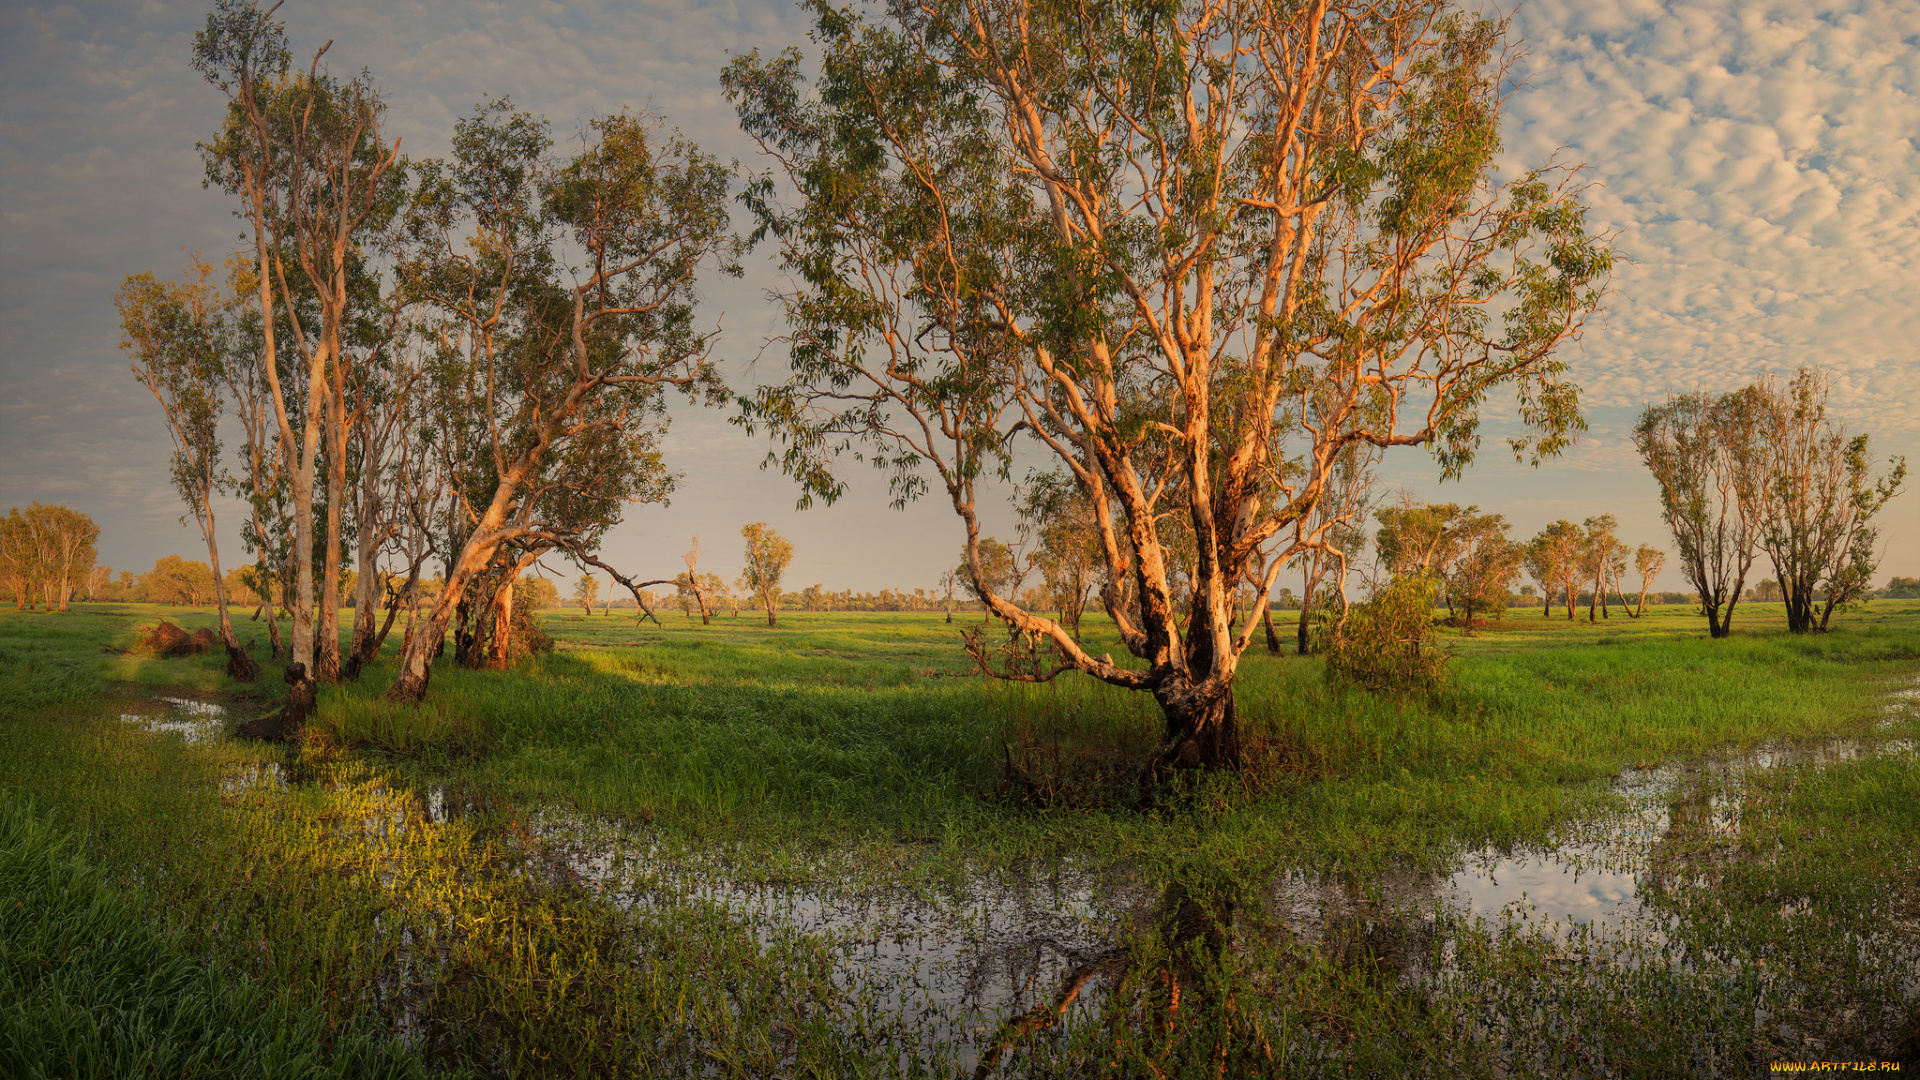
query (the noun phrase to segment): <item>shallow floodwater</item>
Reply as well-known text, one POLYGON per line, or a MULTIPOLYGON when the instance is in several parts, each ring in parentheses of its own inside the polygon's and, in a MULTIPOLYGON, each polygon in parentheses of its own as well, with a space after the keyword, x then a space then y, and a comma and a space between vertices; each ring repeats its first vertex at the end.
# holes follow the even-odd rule
POLYGON ((130 704, 121 714, 122 721, 143 726, 152 732, 177 734, 190 743, 202 743, 216 740, 225 734, 226 710, 219 704, 188 698, 172 696, 158 696, 151 699, 130 704))
MULTIPOLYGON (((825 943, 838 958, 836 980, 844 989, 895 1009, 924 1047, 943 1048, 963 1071, 1005 1018, 1056 1000, 1064 973, 1114 954, 1132 933, 1153 927, 1166 883, 1088 867, 1070 857, 972 877, 939 888, 853 887, 831 858, 786 874, 780 884, 762 884, 720 862, 697 858, 648 831, 550 808, 519 806, 510 812, 532 840, 535 869, 637 910, 703 903, 720 907, 766 942, 798 934, 825 943)), ((1913 740, 1891 738, 1891 727, 1920 708, 1920 685, 1893 694, 1882 726, 1861 739, 1828 741, 1810 746, 1764 746, 1699 762, 1627 770, 1612 784, 1618 808, 1598 819, 1570 823, 1543 845, 1473 851, 1448 875, 1393 869, 1362 893, 1349 878, 1297 872, 1269 883, 1236 930, 1243 938, 1279 934, 1322 944, 1356 926, 1418 927, 1444 917, 1524 922, 1564 932, 1584 930, 1660 949, 1672 917, 1642 897, 1641 882, 1676 868, 1659 862, 1663 838, 1736 833, 1741 807, 1734 797, 1743 776, 1785 765, 1916 753, 1913 740)), ((170 696, 130 707, 122 719, 197 742, 221 737, 227 721, 220 705, 170 696)), ((419 791, 418 818, 430 822, 490 813, 494 807, 436 785, 419 791)), ((285 785, 289 776, 272 762, 237 768, 222 783, 228 790, 285 785)), ((1414 962, 1401 967, 1401 977, 1416 985, 1429 976, 1414 962)), ((371 834, 407 825, 384 819, 366 822, 371 834)), ((1089 994, 1075 1008, 1092 1008, 1089 994)))

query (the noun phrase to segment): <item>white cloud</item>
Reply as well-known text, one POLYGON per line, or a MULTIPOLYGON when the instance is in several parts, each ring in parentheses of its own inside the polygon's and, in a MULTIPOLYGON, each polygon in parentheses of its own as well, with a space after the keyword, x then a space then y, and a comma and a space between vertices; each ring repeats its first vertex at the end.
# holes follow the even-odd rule
POLYGON ((1883 435, 1919 433, 1920 309, 1912 301, 1920 244, 1920 7, 1887 3, 1749 6, 1695 1, 1664 5, 1540 0, 1517 9, 1514 25, 1530 47, 1527 88, 1515 97, 1508 142, 1509 164, 1525 165, 1560 147, 1591 168, 1597 224, 1614 231, 1624 257, 1608 319, 1587 338, 1579 375, 1594 405, 1633 405, 1673 390, 1731 388, 1761 374, 1815 362, 1836 372, 1835 405, 1854 424, 1883 435))
MULTIPOLYGON (((1581 344, 1574 368, 1593 410, 1594 432, 1566 458, 1536 471, 1499 464, 1492 446, 1470 501, 1507 502, 1515 522, 1617 508, 1630 529, 1650 540, 1660 529, 1625 433, 1639 404, 1676 389, 1733 387, 1759 374, 1814 361, 1836 370, 1836 404, 1848 419, 1920 459, 1920 306, 1914 303, 1920 227, 1920 6, 1902 2, 1742 5, 1691 0, 1532 0, 1514 13, 1529 48, 1528 85, 1511 99, 1507 164, 1537 164, 1559 147, 1589 165, 1597 223, 1615 231, 1623 255, 1609 312, 1581 344)), ((34 499, 79 504, 107 524, 108 561, 137 567, 191 544, 166 479, 164 434, 118 352, 110 295, 129 272, 178 272, 184 245, 222 254, 238 231, 225 196, 201 189, 195 143, 218 121, 220 97, 186 66, 191 37, 211 3, 88 1, 0 7, 0 318, 0 508, 34 499)), ((297 51, 331 39, 334 71, 369 68, 392 102, 391 127, 411 155, 443 153, 453 121, 484 97, 507 93, 566 133, 590 114, 650 105, 711 151, 753 163, 716 78, 728 54, 804 41, 805 14, 786 2, 542 3, 309 1, 283 7, 297 51)), ((803 538, 796 577, 864 588, 910 585, 944 567, 958 541, 940 505, 893 516, 879 481, 860 475, 852 505, 794 516, 790 483, 755 468, 764 449, 708 417, 679 420, 668 449, 689 480, 670 511, 639 510, 616 544, 632 558, 669 567, 694 530, 718 553, 749 517, 767 519, 803 538)), ((773 275, 762 266, 746 281, 713 287, 741 372, 772 317, 760 294, 773 275)), ((1920 574, 1920 494, 1896 503, 1887 573, 1920 574)), ((1406 479, 1432 474, 1417 452, 1394 465, 1406 479)))

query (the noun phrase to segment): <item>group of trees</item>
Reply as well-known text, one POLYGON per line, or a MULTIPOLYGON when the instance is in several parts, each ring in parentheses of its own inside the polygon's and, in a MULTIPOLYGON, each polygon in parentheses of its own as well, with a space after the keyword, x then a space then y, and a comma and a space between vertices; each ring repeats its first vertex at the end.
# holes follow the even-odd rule
MULTIPOLYGON (((1613 259, 1606 238, 1589 233, 1579 168, 1550 160, 1520 173, 1496 169, 1502 108, 1516 50, 1506 23, 1443 0, 1062 5, 932 0, 860 11, 813 2, 815 53, 745 54, 726 66, 720 85, 769 166, 739 196, 780 263, 789 376, 740 402, 742 424, 768 434, 806 501, 839 497, 847 461, 879 466, 899 504, 937 491, 965 531, 961 563, 939 586, 950 616, 956 589, 1058 661, 994 674, 1040 681, 1070 670, 1154 697, 1166 720, 1155 770, 1240 760, 1232 687, 1241 656, 1261 630, 1277 649, 1268 599, 1291 567, 1311 607, 1362 548, 1373 466, 1389 448, 1426 446, 1452 478, 1475 460, 1488 395, 1516 396, 1515 459, 1538 462, 1566 448, 1583 424, 1561 351, 1599 306, 1613 259), (1135 666, 1081 648, 1080 613, 1097 601, 1135 666), (1022 529, 1014 546, 984 536, 982 501, 1014 490, 1022 529), (1033 454, 1046 464, 1016 486, 1013 468, 1033 454)), ((360 569, 350 671, 376 647, 374 588, 411 614, 392 698, 419 698, 450 625, 462 663, 504 662, 523 575, 550 552, 607 575, 644 605, 643 586, 668 584, 706 619, 718 590, 691 551, 679 577, 636 582, 595 554, 626 506, 667 497, 665 394, 729 401, 710 357, 717 333, 694 318, 698 271, 736 272, 745 243, 728 231, 731 171, 647 115, 596 118, 561 155, 545 121, 493 100, 456 126, 447 160, 404 160, 371 80, 296 68, 281 24, 247 0, 221 0, 194 44, 194 65, 227 97, 226 121, 202 147, 210 181, 233 195, 251 247, 221 278, 199 261, 180 283, 133 277, 121 294, 129 351, 174 432, 174 479, 213 548, 212 491, 235 490, 247 500, 246 539, 259 574, 288 598, 291 660, 324 679, 339 675, 337 586, 349 564, 360 569), (423 611, 405 599, 432 558, 445 584, 423 611), (229 461, 218 441, 233 420, 245 439, 229 461)), ((1529 559, 1500 516, 1456 507, 1401 507, 1386 540, 1396 567, 1437 575, 1470 621, 1529 559)), ((748 526, 741 586, 774 622, 792 546, 761 524, 748 526)), ((1568 573, 1605 591, 1624 555, 1595 547, 1592 521, 1549 576, 1570 598, 1568 573)))
POLYGON ((275 652, 319 680, 357 673, 405 608, 409 623, 392 697, 419 698, 451 628, 461 663, 502 663, 511 654, 518 581, 549 552, 599 568, 598 543, 631 504, 663 500, 674 486, 661 454, 669 389, 719 402, 723 392, 710 357, 714 332, 696 325, 694 280, 701 271, 735 272, 743 243, 728 231, 730 170, 650 116, 624 112, 593 120, 561 154, 547 122, 497 99, 456 125, 447 160, 407 160, 386 125, 384 104, 369 77, 335 78, 322 66, 324 47, 302 69, 275 14, 245 0, 220 0, 193 44, 193 64, 226 98, 224 121, 201 146, 209 183, 231 194, 250 249, 218 268, 196 256, 180 281, 134 274, 116 296, 133 371, 158 402, 173 442, 172 481, 204 536, 223 642, 238 675, 247 663, 232 628, 217 542, 216 495, 240 496, 251 571, 282 600, 291 625, 283 644, 273 605, 266 610, 275 652), (353 611, 351 645, 342 657, 339 614, 353 611), (440 588, 418 589, 431 561, 439 568, 440 588))
POLYGON ((1905 458, 1895 457, 1876 475, 1868 458, 1869 436, 1851 433, 1826 416, 1831 376, 1804 367, 1786 382, 1770 378, 1726 394, 1685 393, 1644 411, 1634 434, 1636 446, 1659 485, 1663 515, 1679 548, 1681 568, 1698 593, 1713 637, 1726 637, 1751 572, 1761 553, 1768 557, 1793 633, 1824 632, 1834 611, 1867 595, 1879 556, 1876 516, 1904 485, 1905 458))
POLYGON ((66 611, 75 593, 90 593, 99 583, 95 575, 96 545, 100 530, 88 515, 62 505, 45 505, 35 502, 24 510, 14 507, 0 521, 0 585, 11 593, 18 611, 43 607, 48 611, 66 611))

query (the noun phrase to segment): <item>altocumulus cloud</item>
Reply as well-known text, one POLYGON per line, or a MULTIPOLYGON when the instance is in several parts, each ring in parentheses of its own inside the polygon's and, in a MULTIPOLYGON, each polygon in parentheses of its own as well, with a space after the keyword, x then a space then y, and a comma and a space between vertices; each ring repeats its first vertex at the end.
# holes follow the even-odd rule
POLYGON ((1512 98, 1507 144, 1512 163, 1536 162, 1555 150, 1589 165, 1598 219, 1615 231, 1623 255, 1608 316, 1586 339, 1580 380, 1596 406, 1630 406, 1680 388, 1725 389, 1811 361, 1835 372, 1835 405, 1855 425, 1909 444, 1920 427, 1920 308, 1914 301, 1920 231, 1920 7, 1907 2, 1741 4, 1698 0, 1659 4, 1638 0, 1530 0, 1513 17, 1532 54, 1522 63, 1528 85, 1512 98))
MULTIPOLYGON (((1528 50, 1506 133, 1506 164, 1536 164, 1555 152, 1588 165, 1598 225, 1613 230, 1624 256, 1606 317, 1590 330, 1574 360, 1595 428, 1569 456, 1536 472, 1503 466, 1489 447, 1480 500, 1517 520, 1614 509, 1641 539, 1659 535, 1655 507, 1625 437, 1638 406, 1673 389, 1723 389, 1812 360, 1837 372, 1836 404, 1845 419, 1882 437, 1881 448, 1920 456, 1920 316, 1911 300, 1920 231, 1920 8, 1909 1, 1813 5, 1605 0, 1528 0, 1513 15, 1528 50), (1590 489, 1574 497, 1562 470, 1578 471, 1590 489)), ((224 195, 202 190, 194 143, 218 122, 219 96, 186 67, 190 41, 210 2, 82 0, 0 7, 0 361, 0 508, 36 499, 79 504, 107 524, 109 562, 136 567, 193 544, 166 480, 164 434, 118 351, 110 295, 129 272, 178 273, 186 246, 224 255, 239 229, 224 195)), ((281 11, 304 54, 331 38, 335 72, 368 68, 391 100, 390 128, 412 156, 443 153, 453 122, 485 97, 504 94, 551 119, 563 138, 585 117, 628 106, 652 107, 710 150, 753 164, 716 81, 727 54, 805 41, 806 18, 793 4, 744 0, 556 3, 290 1, 281 11)), ((895 517, 877 489, 826 514, 790 515, 792 487, 750 467, 761 451, 710 417, 683 416, 668 447, 691 495, 667 511, 642 511, 611 543, 616 557, 672 566, 689 533, 731 538, 743 520, 764 518, 801 539, 800 577, 866 589, 925 582, 958 544, 952 522, 935 506, 895 517)), ((743 282, 712 285, 735 362, 751 358, 769 328, 761 291, 773 278, 763 263, 743 282)), ((1920 573, 1920 495, 1896 503, 1885 573, 1920 573)), ((1415 453, 1394 466, 1406 478, 1431 476, 1415 453)))

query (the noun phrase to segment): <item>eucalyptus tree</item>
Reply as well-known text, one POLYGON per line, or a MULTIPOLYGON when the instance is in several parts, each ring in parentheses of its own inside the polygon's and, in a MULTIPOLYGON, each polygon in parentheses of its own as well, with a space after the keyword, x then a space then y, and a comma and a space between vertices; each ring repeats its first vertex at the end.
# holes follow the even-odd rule
MULTIPOLYGON (((1527 572, 1541 588, 1543 603, 1543 618, 1551 618, 1555 593, 1569 588, 1580 540, 1580 528, 1563 519, 1553 522, 1527 543, 1524 562, 1527 572)), ((1567 618, 1573 619, 1573 598, 1569 591, 1567 602, 1567 618)))
POLYGON ((689 594, 697 605, 703 627, 711 624, 711 605, 708 599, 715 579, 712 574, 702 576, 697 568, 701 550, 701 540, 696 534, 692 539, 692 547, 682 555, 688 570, 676 578, 676 584, 683 593, 689 594))
POLYGON ((1794 633, 1825 632, 1832 612, 1867 593, 1878 562, 1876 516, 1904 485, 1905 458, 1890 459, 1887 470, 1875 477, 1868 460, 1869 436, 1852 434, 1826 416, 1831 376, 1803 366, 1784 386, 1769 377, 1753 388, 1762 403, 1757 444, 1764 456, 1764 487, 1754 494, 1765 510, 1758 544, 1768 554, 1783 593, 1789 629, 1794 633))
POLYGON ((421 163, 398 266, 410 300, 437 313, 437 409, 465 457, 452 461, 456 543, 450 543, 445 588, 403 656, 389 698, 416 699, 426 693, 432 660, 451 621, 476 585, 484 604, 466 642, 492 637, 491 661, 503 662, 511 625, 514 582, 546 552, 559 549, 583 564, 606 567, 592 552, 629 502, 662 501, 674 483, 661 455, 668 387, 718 402, 724 390, 710 357, 713 335, 694 326, 695 276, 705 268, 737 274, 741 243, 728 231, 727 192, 732 171, 649 116, 623 112, 591 121, 570 158, 554 160, 548 125, 501 99, 457 124, 451 160, 421 163))
POLYGON ((412 587, 433 548, 433 511, 443 492, 436 482, 444 475, 422 435, 435 429, 427 410, 431 398, 425 391, 432 364, 430 348, 403 325, 407 305, 388 303, 380 333, 381 342, 358 367, 350 384, 345 426, 351 436, 348 473, 353 477, 353 535, 356 546, 353 625, 346 671, 353 678, 373 659, 396 615, 400 593, 391 588, 385 558, 391 551, 407 565, 405 590, 412 587), (377 610, 384 599, 388 613, 384 624, 376 631, 377 610))
POLYGON ((591 616, 593 609, 593 605, 598 599, 600 594, 598 581, 592 574, 588 573, 580 576, 575 583, 573 598, 574 602, 582 607, 584 614, 591 616))
POLYGON ((1617 519, 1610 513, 1587 518, 1583 523, 1584 533, 1579 555, 1579 565, 1585 580, 1590 587, 1589 622, 1596 622, 1596 610, 1610 619, 1607 598, 1608 589, 1624 566, 1624 547, 1615 534, 1618 526, 1617 519))
POLYGON ((123 334, 121 346, 130 355, 135 376, 160 405, 171 441, 170 478, 199 528, 207 548, 218 615, 219 638, 228 655, 227 672, 235 678, 250 680, 258 670, 233 631, 219 559, 214 499, 227 481, 219 429, 224 409, 225 370, 234 351, 231 329, 212 278, 213 268, 195 255, 191 275, 181 282, 164 282, 145 272, 128 277, 115 297, 123 334))
POLYGON ((92 589, 100 528, 88 515, 64 505, 48 505, 35 502, 23 511, 13 507, 0 521, 0 582, 13 592, 17 610, 33 610, 43 599, 48 612, 67 610, 70 597, 82 580, 92 589))
POLYGON ((742 534, 745 544, 742 576, 746 589, 761 600, 770 628, 777 625, 776 613, 780 602, 782 577, 791 564, 794 553, 793 545, 765 522, 754 522, 743 527, 742 534))
POLYGON ((1452 565, 1461 553, 1461 529, 1479 511, 1477 506, 1460 507, 1456 504, 1420 504, 1403 491, 1398 505, 1379 508, 1374 515, 1379 524, 1374 539, 1379 561, 1391 578, 1399 578, 1429 574, 1439 583, 1451 616, 1455 603, 1453 591, 1445 586, 1452 580, 1452 565))
POLYGON ((1452 562, 1446 587, 1462 606, 1463 625, 1470 633, 1474 611, 1503 611, 1506 606, 1509 587, 1518 576, 1526 554, 1525 549, 1510 539, 1508 521, 1500 514, 1478 514, 1469 512, 1457 528, 1458 557, 1452 562))
POLYGON ((1633 615, 1637 618, 1644 614, 1645 603, 1651 584, 1664 566, 1667 556, 1664 550, 1643 543, 1635 550, 1635 567, 1643 580, 1638 603, 1633 615))
POLYGON ((253 618, 265 615, 272 654, 277 659, 288 654, 279 629, 276 596, 292 600, 293 590, 284 586, 291 572, 292 542, 288 445, 277 437, 278 427, 274 420, 272 379, 286 380, 289 374, 283 370, 270 377, 266 366, 270 355, 265 345, 266 334, 258 305, 257 265, 235 255, 227 261, 228 280, 222 300, 234 333, 234 348, 222 369, 230 417, 238 420, 243 444, 238 447, 240 468, 231 490, 245 499, 249 514, 241 529, 242 543, 255 560, 243 573, 261 602, 253 618))
POLYGON ((1232 684, 1255 621, 1236 626, 1231 601, 1249 559, 1261 558, 1263 597, 1287 562, 1319 541, 1305 526, 1347 446, 1431 446, 1449 478, 1473 461, 1481 402, 1499 386, 1516 391, 1524 433, 1510 442, 1516 455, 1557 454, 1581 422, 1559 349, 1597 306, 1611 259, 1605 242, 1587 233, 1577 172, 1550 164, 1503 181, 1494 169, 1509 49, 1506 25, 1440 0, 1295 4, 1240 0, 1184 5, 1132 0, 1088 7, 1029 0, 921 0, 869 15, 812 0, 819 82, 806 91, 799 50, 737 58, 722 76, 728 98, 777 169, 747 195, 794 285, 783 292, 792 377, 759 393, 747 415, 785 436, 784 464, 811 498, 841 493, 835 462, 851 445, 892 474, 898 502, 940 486, 965 528, 969 573, 991 612, 1015 629, 1048 637, 1065 660, 1052 671, 1005 674, 1043 680, 1070 669, 1155 697, 1166 723, 1154 768, 1239 762, 1232 684), (1132 579, 1138 611, 1116 609, 1117 632, 1140 668, 1086 653, 1063 626, 996 592, 982 577, 980 495, 1012 468, 1014 432, 1024 432, 1074 477, 1094 510, 1110 580, 1132 579), (1177 581, 1169 538, 1184 531, 1195 549, 1186 586, 1177 581))
POLYGON ((1755 559, 1765 520, 1758 496, 1765 488, 1764 454, 1759 442, 1759 419, 1764 402, 1751 389, 1717 396, 1700 393, 1682 394, 1644 410, 1633 434, 1635 445, 1659 486, 1663 516, 1674 537, 1683 572, 1697 592, 1713 639, 1729 637, 1733 616, 1755 559))
POLYGON ((346 394, 352 360, 348 348, 365 231, 393 209, 397 185, 398 142, 383 142, 383 104, 366 76, 340 81, 320 68, 330 44, 318 50, 304 75, 293 70, 285 26, 251 0, 220 0, 193 42, 193 66, 228 96, 227 117, 217 136, 202 146, 209 181, 242 198, 242 214, 252 227, 265 374, 282 443, 288 450, 296 569, 292 602, 292 659, 315 677, 332 678, 339 672, 338 602, 348 437, 346 394), (328 464, 323 572, 316 619, 312 570, 315 482, 324 433, 328 464), (279 358, 282 326, 302 366, 292 388, 282 384, 279 358), (297 289, 315 301, 312 319, 290 301, 297 289), (295 413, 304 420, 298 440, 292 430, 295 413), (290 388, 301 398, 290 410, 290 388))

